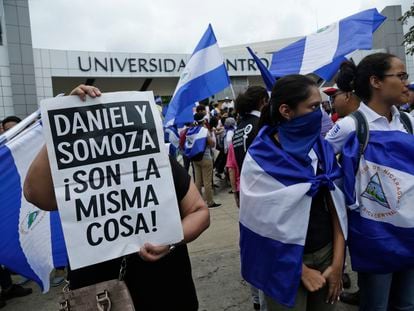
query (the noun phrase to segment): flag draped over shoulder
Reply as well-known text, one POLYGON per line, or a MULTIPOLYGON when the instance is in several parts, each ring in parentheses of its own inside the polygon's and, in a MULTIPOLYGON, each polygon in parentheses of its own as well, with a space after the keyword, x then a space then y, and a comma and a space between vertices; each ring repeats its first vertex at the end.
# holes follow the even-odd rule
POLYGON ((201 153, 204 153, 205 149, 206 149, 207 143, 208 130, 204 127, 200 126, 195 126, 197 127, 193 127, 189 128, 186 134, 186 139, 184 147, 184 152, 187 157, 191 159, 201 153))
POLYGON ((211 25, 209 25, 206 31, 195 49, 182 73, 167 111, 164 122, 165 126, 169 126, 175 124, 184 124, 193 121, 193 113, 192 109, 196 102, 207 98, 221 91, 230 85, 230 81, 224 61, 211 25))
POLYGON ((372 48, 372 44, 373 34, 386 18, 375 9, 369 9, 350 16, 321 29, 317 32, 297 41, 278 51, 273 54, 270 71, 274 77, 281 77, 290 74, 300 73, 301 74, 315 73, 325 80, 330 80, 338 69, 341 63, 345 60, 345 56, 356 50, 367 50, 372 48))
POLYGON ((242 168, 240 190, 240 239, 242 275, 244 279, 280 303, 287 306, 293 306, 300 282, 302 267, 302 260, 308 225, 312 198, 318 191, 321 186, 327 186, 331 193, 345 238, 347 229, 345 205, 342 192, 333 182, 343 176, 330 145, 320 137, 308 155, 312 160, 312 164, 306 167, 281 149, 277 147, 271 137, 275 131, 269 127, 263 127, 247 152, 242 168), (319 175, 315 174, 319 157, 324 173, 319 175))
POLYGON ((369 142, 358 166, 359 144, 355 132, 351 133, 344 147, 341 160, 344 171, 344 192, 349 211, 349 245, 353 269, 360 272, 387 273, 414 268, 414 162, 413 158, 414 150, 414 136, 400 131, 370 131, 369 142))
POLYGON ((59 216, 58 212, 47 212, 39 209, 25 200, 22 189, 27 172, 32 162, 44 143, 41 122, 37 122, 0 146, 0 198, 1 202, 0 209, 2 217, 0 217, 0 263, 15 272, 37 282, 44 292, 48 292, 50 272, 53 268, 67 265, 67 255, 59 216))

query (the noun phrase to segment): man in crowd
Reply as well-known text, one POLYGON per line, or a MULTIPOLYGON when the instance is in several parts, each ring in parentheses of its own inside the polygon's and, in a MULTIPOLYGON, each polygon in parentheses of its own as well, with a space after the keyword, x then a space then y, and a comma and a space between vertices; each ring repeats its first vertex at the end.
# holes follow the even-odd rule
POLYGON ((6 117, 1 123, 2 123, 2 127, 4 132, 8 130, 20 122, 22 120, 19 117, 15 116, 8 116, 10 117, 6 117))

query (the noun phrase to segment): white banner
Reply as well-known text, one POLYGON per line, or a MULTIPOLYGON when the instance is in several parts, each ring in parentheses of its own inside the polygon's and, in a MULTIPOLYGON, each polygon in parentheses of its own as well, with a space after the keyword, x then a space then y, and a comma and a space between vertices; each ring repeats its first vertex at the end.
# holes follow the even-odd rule
POLYGON ((76 96, 59 97, 41 101, 41 110, 48 153, 54 185, 57 203, 63 227, 71 268, 76 269, 136 252, 147 242, 159 245, 176 243, 184 239, 170 164, 164 143, 161 118, 156 108, 152 92, 118 92, 105 94, 95 99, 88 97, 85 103, 76 96))

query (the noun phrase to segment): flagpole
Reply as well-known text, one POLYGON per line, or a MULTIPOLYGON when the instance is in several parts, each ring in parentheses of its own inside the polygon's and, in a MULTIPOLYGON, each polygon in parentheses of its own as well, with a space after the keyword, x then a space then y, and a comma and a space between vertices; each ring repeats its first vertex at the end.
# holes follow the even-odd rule
POLYGON ((232 93, 233 99, 234 101, 236 98, 235 93, 231 82, 230 84, 230 88, 232 93))
POLYGON ((323 80, 323 81, 319 87, 320 89, 325 85, 327 81, 325 80, 323 80))

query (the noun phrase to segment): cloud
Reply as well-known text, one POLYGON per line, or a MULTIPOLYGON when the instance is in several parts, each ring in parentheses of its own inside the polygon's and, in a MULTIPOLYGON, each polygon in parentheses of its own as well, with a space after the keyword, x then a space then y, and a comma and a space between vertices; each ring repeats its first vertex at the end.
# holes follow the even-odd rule
POLYGON ((191 0, 153 0, 149 1, 129 0, 70 0, 29 0, 33 46, 41 48, 93 51, 109 51, 163 53, 191 53, 194 47, 209 23, 213 25, 220 46, 225 46, 304 35, 311 33, 317 29, 361 10, 376 7, 380 10, 387 5, 402 4, 404 10, 408 9, 411 0, 390 1, 386 0, 366 0, 354 1, 332 0, 292 0, 288 1, 274 0, 249 1, 245 0, 232 1, 224 0, 195 1, 191 0))

